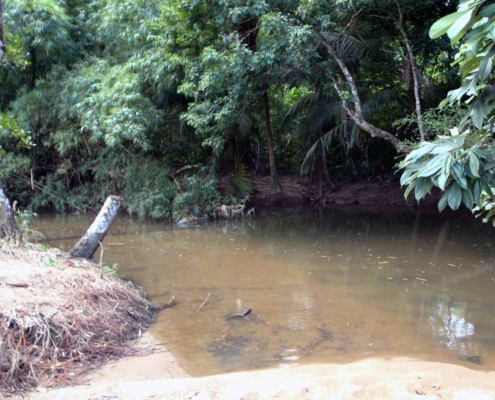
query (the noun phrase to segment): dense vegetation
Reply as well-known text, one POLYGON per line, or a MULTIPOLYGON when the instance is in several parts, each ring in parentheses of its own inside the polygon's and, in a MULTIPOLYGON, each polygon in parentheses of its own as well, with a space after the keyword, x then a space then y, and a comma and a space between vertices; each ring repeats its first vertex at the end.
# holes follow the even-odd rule
MULTIPOLYGON (((320 188, 351 176, 362 177, 393 170, 399 154, 411 152, 414 143, 432 140, 460 124, 464 111, 459 102, 468 92, 451 92, 452 105, 440 111, 436 108, 449 92, 466 83, 466 74, 459 76, 454 62, 461 38, 475 23, 479 13, 491 11, 491 1, 464 1, 473 23, 463 23, 451 43, 448 37, 429 38, 429 29, 435 21, 457 10, 452 1, 358 0, 349 1, 265 0, 90 0, 3 0, 0 47, 6 42, 6 52, 0 65, 0 178, 9 194, 26 206, 82 210, 98 208, 108 194, 123 194, 128 211, 144 216, 180 218, 188 214, 207 215, 218 204, 233 204, 248 200, 251 190, 249 176, 270 174, 274 188, 280 188, 278 174, 311 174, 320 188), (221 193, 218 189, 219 176, 231 176, 221 193)), ((403 164, 407 168, 414 166, 405 181, 420 199, 435 185, 458 193, 447 172, 441 182, 417 180, 417 161, 428 164, 433 157, 426 150, 403 164)), ((469 108, 476 130, 483 129, 493 109, 481 111, 469 108)), ((469 190, 462 177, 475 171, 458 172, 462 199, 469 205, 469 190)), ((490 77, 494 49, 488 46, 490 69, 485 71, 484 82, 490 77)), ((459 207, 458 196, 447 197, 443 203, 459 207)), ((450 20, 451 25, 468 14, 458 11, 450 20)), ((472 168, 476 162, 471 150, 465 150, 472 168)), ((480 190, 477 204, 489 185, 491 181, 480 190)), ((487 88, 482 96, 493 96, 487 88)), ((458 142, 454 138, 437 139, 458 142)))

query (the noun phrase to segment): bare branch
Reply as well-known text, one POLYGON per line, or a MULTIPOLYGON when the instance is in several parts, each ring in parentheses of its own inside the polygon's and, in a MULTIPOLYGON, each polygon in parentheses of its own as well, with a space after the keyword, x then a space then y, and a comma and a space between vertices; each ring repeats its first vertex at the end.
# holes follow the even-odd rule
POLYGON ((340 35, 341 36, 345 34, 347 34, 351 27, 354 23, 356 19, 363 10, 361 7, 360 9, 353 14, 349 22, 344 28, 340 35))
POLYGON ((354 109, 351 109, 348 104, 344 94, 335 80, 334 81, 333 86, 342 99, 342 105, 348 114, 358 126, 373 137, 379 137, 388 141, 392 144, 399 153, 407 153, 411 151, 411 147, 405 143, 401 141, 395 136, 388 132, 376 127, 364 119, 362 110, 362 106, 357 86, 351 73, 332 45, 319 33, 317 31, 317 35, 332 57, 337 63, 349 86, 354 100, 354 109))

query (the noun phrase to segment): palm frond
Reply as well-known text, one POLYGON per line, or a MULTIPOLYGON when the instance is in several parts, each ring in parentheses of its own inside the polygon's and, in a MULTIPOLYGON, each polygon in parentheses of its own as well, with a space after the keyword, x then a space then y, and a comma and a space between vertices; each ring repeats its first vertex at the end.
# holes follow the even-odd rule
POLYGON ((367 54, 368 48, 365 43, 351 36, 344 36, 340 42, 338 48, 338 52, 340 56, 344 59, 358 58, 362 58, 367 54))
POLYGON ((254 190, 250 176, 248 171, 244 164, 240 163, 237 174, 232 180, 232 185, 237 192, 241 195, 244 200, 249 201, 252 195, 254 190))
POLYGON ((336 121, 340 118, 342 112, 341 103, 340 101, 336 101, 328 102, 328 99, 324 99, 324 100, 317 102, 311 109, 308 116, 308 124, 310 132, 315 132, 324 129, 328 129, 329 124, 335 125, 336 121))
POLYGON ((363 115, 365 118, 369 118, 377 114, 382 114, 388 111, 395 106, 404 105, 404 97, 400 93, 395 90, 382 90, 372 95, 366 99, 363 103, 362 107, 363 111, 363 115))
POLYGON ((349 147, 348 146, 347 138, 352 138, 354 131, 357 126, 353 121, 349 120, 350 121, 345 121, 335 127, 328 132, 323 135, 320 140, 321 140, 324 150, 327 151, 331 144, 332 140, 337 138, 340 142, 345 144, 345 147, 349 147))
POLYGON ((301 166, 301 174, 303 174, 305 170, 307 162, 312 159, 320 145, 323 151, 327 151, 331 144, 333 139, 337 138, 342 141, 351 134, 355 126, 354 122, 348 121, 340 124, 330 130, 320 137, 311 147, 306 154, 301 166))
POLYGON ((303 174, 305 173, 306 169, 306 165, 308 161, 312 159, 317 149, 321 144, 321 139, 319 139, 313 144, 306 154, 306 155, 301 165, 300 173, 303 174))
POLYGON ((303 110, 309 109, 318 102, 320 95, 316 92, 303 97, 296 102, 289 110, 284 117, 282 123, 284 126, 292 121, 297 117, 301 115, 303 110))

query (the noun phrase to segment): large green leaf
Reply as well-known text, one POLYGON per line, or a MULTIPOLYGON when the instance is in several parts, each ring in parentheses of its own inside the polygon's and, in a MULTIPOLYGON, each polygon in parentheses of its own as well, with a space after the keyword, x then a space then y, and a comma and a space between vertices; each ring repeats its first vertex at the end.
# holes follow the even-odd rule
POLYGON ((452 185, 442 194, 442 195, 439 201, 438 206, 439 211, 441 212, 446 208, 448 201, 449 195, 452 185))
POLYGON ((448 153, 444 153, 444 154, 439 155, 434 158, 419 172, 418 177, 431 177, 435 175, 442 169, 445 160, 447 156, 448 158, 448 153))
POLYGON ((448 204, 451 209, 456 210, 458 209, 461 203, 462 197, 462 191, 460 187, 456 184, 454 182, 448 196, 448 204))
POLYGON ((471 210, 473 207, 474 200, 472 192, 469 190, 462 190, 462 200, 466 207, 471 210))
POLYGON ((469 164, 471 173, 476 177, 480 177, 479 172, 479 166, 480 168, 479 160, 475 153, 474 152, 470 152, 469 155, 469 164))
POLYGON ((452 44, 456 44, 460 39, 473 24, 477 20, 474 16, 474 9, 467 10, 448 30, 447 33, 451 40, 452 44))
POLYGON ((433 186, 433 182, 431 180, 427 179, 419 179, 415 189, 415 199, 418 201, 425 197, 428 193, 429 194, 433 186))
POLYGON ((429 36, 433 39, 435 39, 441 36, 447 32, 457 20, 468 12, 468 11, 459 11, 448 15, 435 22, 431 27, 429 32, 429 36))

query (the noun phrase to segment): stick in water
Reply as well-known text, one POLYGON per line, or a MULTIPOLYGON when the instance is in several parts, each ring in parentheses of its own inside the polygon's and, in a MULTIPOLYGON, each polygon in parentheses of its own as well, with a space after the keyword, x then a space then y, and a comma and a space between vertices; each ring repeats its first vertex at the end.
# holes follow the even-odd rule
POLYGON ((233 315, 231 316, 226 318, 226 320, 229 320, 235 318, 240 318, 245 317, 251 313, 252 311, 252 309, 251 308, 247 309, 247 310, 240 314, 233 315))
POLYGON ((197 309, 197 311, 201 311, 200 310, 206 303, 208 301, 210 297, 210 293, 208 293, 207 297, 204 301, 197 309))

